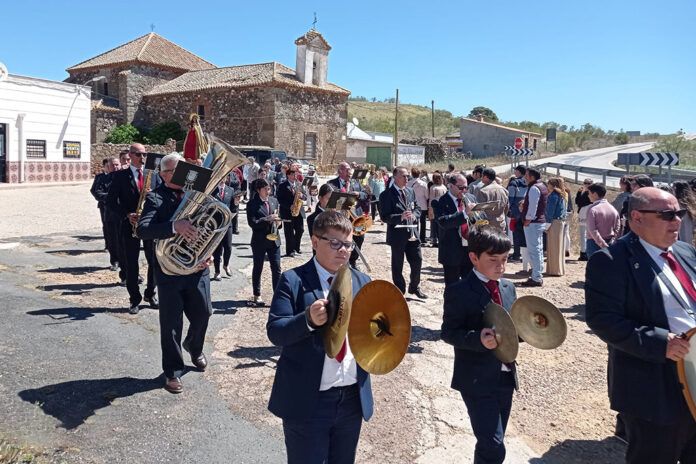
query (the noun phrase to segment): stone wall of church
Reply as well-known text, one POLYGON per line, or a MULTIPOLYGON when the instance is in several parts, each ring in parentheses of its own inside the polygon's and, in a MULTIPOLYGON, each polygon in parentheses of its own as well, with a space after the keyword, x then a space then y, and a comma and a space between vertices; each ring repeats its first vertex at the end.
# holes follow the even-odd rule
POLYGON ((306 152, 306 140, 308 134, 316 133, 316 144, 315 163, 321 165, 338 163, 346 158, 346 149, 347 95, 340 95, 333 93, 304 91, 296 89, 275 88, 274 92, 275 98, 275 129, 274 146, 287 152, 290 157, 310 158, 312 154, 306 152))

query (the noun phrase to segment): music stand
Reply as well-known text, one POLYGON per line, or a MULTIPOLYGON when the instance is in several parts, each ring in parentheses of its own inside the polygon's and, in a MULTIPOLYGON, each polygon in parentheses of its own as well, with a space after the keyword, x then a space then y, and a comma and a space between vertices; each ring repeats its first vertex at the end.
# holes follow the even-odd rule
POLYGON ((145 169, 156 171, 158 172, 159 168, 162 158, 167 155, 156 153, 146 153, 145 169))
POLYGON ((346 210, 351 208, 357 202, 357 198, 353 194, 344 192, 333 191, 331 194, 327 203, 326 209, 346 210))
POLYGON ((310 187, 312 186, 314 181, 313 177, 305 177, 302 182, 302 185, 309 188, 310 187))
POLYGON ((353 179, 360 180, 358 181, 365 179, 368 173, 368 169, 355 169, 351 178, 353 179))
POLYGON ((195 190, 204 193, 212 175, 212 170, 204 167, 181 161, 177 165, 172 177, 172 183, 180 186, 185 190, 195 190))

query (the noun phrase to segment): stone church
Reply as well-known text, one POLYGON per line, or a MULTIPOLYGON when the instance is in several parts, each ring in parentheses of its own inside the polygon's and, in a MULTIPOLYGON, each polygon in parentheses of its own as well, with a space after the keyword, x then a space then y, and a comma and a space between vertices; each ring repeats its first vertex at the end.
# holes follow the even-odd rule
POLYGON ((328 57, 331 47, 319 32, 312 29, 296 40, 296 67, 292 69, 277 62, 225 67, 217 67, 155 33, 150 33, 69 68, 67 82, 92 85, 92 142, 101 142, 116 125, 129 123, 147 130, 160 123, 176 121, 186 130, 190 113, 199 114, 204 131, 210 132, 234 145, 260 145, 286 151, 290 156, 315 160, 316 164, 333 164, 346 157, 346 136, 347 102, 349 91, 327 81, 328 57))

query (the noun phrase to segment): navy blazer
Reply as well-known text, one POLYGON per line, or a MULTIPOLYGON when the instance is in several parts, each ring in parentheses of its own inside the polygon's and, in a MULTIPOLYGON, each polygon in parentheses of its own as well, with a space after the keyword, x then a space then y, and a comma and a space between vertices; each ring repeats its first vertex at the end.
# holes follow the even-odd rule
MULTIPOLYGON (((296 182, 295 190, 288 180, 286 180, 277 187, 276 195, 280 208, 280 217, 284 219, 293 219, 291 212, 292 204, 293 206, 296 191, 300 192, 303 199, 306 197, 302 191, 302 187, 300 182, 296 182)), ((306 214, 304 204, 300 209, 299 217, 305 218, 306 214)))
MULTIPOLYGON (((286 419, 305 419, 311 416, 318 398, 325 355, 321 330, 310 331, 306 319, 305 311, 314 301, 324 298, 313 258, 306 263, 283 273, 274 294, 270 309, 268 322, 266 326, 268 338, 274 345, 283 347, 277 366, 268 408, 276 416, 286 419)), ((369 420, 373 412, 373 401, 369 374, 357 365, 357 382, 359 388, 363 419, 369 420)), ((369 276, 351 268, 353 296, 370 280, 369 276)))
POLYGON ((468 247, 464 247, 459 232, 460 227, 469 219, 464 211, 459 212, 457 205, 448 193, 440 198, 434 206, 434 212, 439 228, 438 263, 445 265, 460 265, 468 251, 468 247))
MULTIPOLYGON (((665 358, 669 326, 658 281, 659 269, 640 243, 637 235, 630 233, 593 255, 586 268, 585 288, 587 325, 608 345, 608 383, 611 409, 662 425, 674 424, 682 409, 687 407, 679 385, 675 362, 665 358)), ((692 280, 696 280, 696 248, 683 242, 676 242, 672 247, 675 257, 688 272, 692 280)))
MULTIPOLYGON (((257 193, 248 203, 246 208, 248 224, 252 230, 251 246, 255 248, 260 246, 264 247, 274 243, 270 241, 265 237, 271 232, 272 223, 261 219, 269 215, 265 205, 257 193)), ((269 195, 268 200, 271 214, 278 212, 279 206, 278 202, 275 197, 269 195)), ((281 233, 277 233, 278 238, 275 242, 275 247, 281 247, 281 233)), ((284 226, 281 222, 278 227, 278 231, 284 226)))
POLYGON ((310 238, 311 237, 313 230, 313 226, 316 219, 318 215, 325 211, 321 206, 317 205, 314 212, 307 216, 307 227, 310 238))
MULTIPOLYGON (((105 201, 106 206, 120 219, 127 221, 129 213, 134 213, 137 207, 140 195, 134 176, 130 167, 112 173, 112 179, 105 201)), ((151 191, 153 191, 162 183, 158 173, 153 172, 151 178, 151 191)), ((143 168, 143 183, 149 170, 143 168)))
MULTIPOLYGON (((502 363, 495 356, 493 351, 483 346, 480 339, 480 332, 484 328, 483 315, 486 307, 491 301, 491 294, 472 270, 467 277, 445 287, 441 336, 442 340, 454 346, 454 369, 451 387, 467 395, 489 393, 498 386, 502 363)), ((503 306, 508 312, 516 298, 515 286, 506 279, 500 279, 499 286, 503 306)))
MULTIPOLYGON (((407 222, 402 220, 400 215, 409 209, 413 212, 413 224, 418 225, 421 212, 420 208, 417 207, 413 190, 407 187, 404 188, 406 200, 406 205, 402 200, 399 193, 396 188, 389 187, 380 194, 379 201, 379 206, 380 218, 387 222, 386 243, 391 246, 398 245, 405 246, 412 233, 409 228, 395 228, 396 225, 403 224, 407 222)), ((419 241, 419 234, 414 234, 419 241)))

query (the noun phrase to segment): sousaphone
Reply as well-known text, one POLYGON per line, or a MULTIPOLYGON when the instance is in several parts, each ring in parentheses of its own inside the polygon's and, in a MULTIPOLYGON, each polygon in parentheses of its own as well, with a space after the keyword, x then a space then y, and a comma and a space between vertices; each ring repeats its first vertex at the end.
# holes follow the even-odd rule
POLYGON ((353 299, 352 276, 349 266, 345 265, 337 273, 333 280, 329 293, 327 309, 328 320, 323 332, 324 347, 328 356, 334 358, 340 350, 347 335, 349 345, 357 364, 367 372, 374 374, 386 374, 396 368, 405 356, 410 341, 411 329, 410 313, 405 298, 399 289, 390 282, 382 280, 371 281, 360 289, 353 299))
MULTIPOLYGON (((679 381, 682 386, 682 390, 683 394, 692 416, 696 419, 696 349, 690 349, 686 356, 678 361, 677 362, 677 370, 679 381)), ((692 337, 696 334, 696 328, 692 328, 683 336, 687 341, 691 341, 692 337)))

